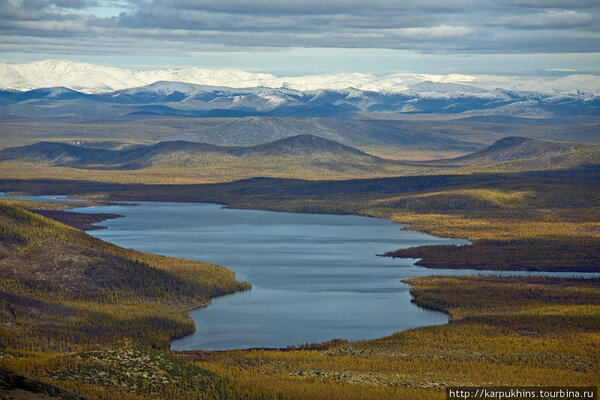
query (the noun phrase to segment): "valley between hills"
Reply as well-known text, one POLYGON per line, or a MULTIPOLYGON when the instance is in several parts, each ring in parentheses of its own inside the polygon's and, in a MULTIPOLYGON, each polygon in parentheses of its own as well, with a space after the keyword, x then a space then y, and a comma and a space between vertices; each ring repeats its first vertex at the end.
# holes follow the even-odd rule
MULTIPOLYGON (((0 393, 6 396, 111 399, 392 399, 405 398, 442 399, 448 386, 489 385, 596 385, 600 376, 600 280, 551 276, 431 276, 408 280, 415 304, 450 315, 449 324, 413 329, 375 340, 352 342, 337 340, 284 349, 170 352, 170 341, 195 329, 185 310, 209 303, 212 297, 250 289, 250 283, 237 281, 232 271, 212 264, 165 257, 124 249, 94 238, 68 225, 88 227, 82 217, 65 218, 63 210, 74 205, 1 199, 1 306, 0 393)), ((561 122, 529 118, 408 118, 400 121, 310 120, 265 117, 204 121, 206 132, 196 135, 186 129, 195 119, 130 118, 117 130, 115 121, 93 121, 31 120, 4 120, 0 162, 0 192, 76 196, 80 205, 124 201, 212 202, 228 207, 306 213, 352 214, 389 219, 435 236, 468 239, 472 245, 392 249, 380 256, 412 258, 435 274, 436 268, 515 271, 600 272, 600 155, 596 118, 566 118, 561 122), (263 143, 255 140, 248 125, 271 126, 263 143), (402 134, 398 127, 419 127, 424 133, 402 134)))

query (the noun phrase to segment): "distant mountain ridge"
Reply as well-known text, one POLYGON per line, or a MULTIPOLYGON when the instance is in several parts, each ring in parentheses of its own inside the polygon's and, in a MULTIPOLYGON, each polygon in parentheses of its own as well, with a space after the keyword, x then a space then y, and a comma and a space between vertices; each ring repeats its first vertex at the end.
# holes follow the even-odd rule
POLYGON ((240 88, 262 87, 295 89, 301 91, 308 91, 324 89, 339 90, 351 88, 384 93, 428 93, 428 96, 482 93, 499 89, 511 91, 526 91, 542 93, 548 95, 600 95, 600 76, 587 74, 576 74, 559 77, 513 77, 486 75, 469 75, 459 74, 441 75, 398 72, 383 76, 365 73, 340 73, 304 76, 278 76, 267 73, 248 72, 234 69, 205 68, 195 67, 180 69, 139 70, 59 60, 44 60, 21 64, 0 63, 0 88, 23 91, 47 87, 62 86, 86 93, 104 93, 149 85, 161 81, 168 81, 209 86, 240 88))
POLYGON ((431 91, 383 92, 350 88, 339 89, 299 90, 285 87, 277 88, 264 87, 236 88, 161 81, 149 85, 110 92, 90 94, 63 87, 40 88, 28 91, 0 90, 0 116, 11 117, 84 117, 88 116, 109 117, 132 115, 158 115, 212 117, 274 116, 283 117, 355 117, 363 113, 436 113, 453 114, 460 113, 493 114, 513 116, 525 115, 530 116, 598 115, 600 111, 600 97, 593 95, 563 94, 559 95, 525 91, 511 91, 502 89, 486 90, 461 85, 441 83, 421 83, 421 87, 431 91), (461 92, 457 92, 457 87, 468 88, 461 92), (450 87, 444 92, 443 87, 450 87))

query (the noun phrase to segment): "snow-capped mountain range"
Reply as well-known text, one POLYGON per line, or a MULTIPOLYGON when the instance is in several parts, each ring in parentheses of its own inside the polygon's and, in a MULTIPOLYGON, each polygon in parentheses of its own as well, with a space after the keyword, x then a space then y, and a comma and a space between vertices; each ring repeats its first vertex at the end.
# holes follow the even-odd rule
POLYGON ((138 71, 126 69, 60 61, 45 61, 27 64, 0 64, 0 116, 23 117, 109 117, 129 115, 161 115, 231 117, 258 116, 297 117, 354 117, 366 113, 456 113, 546 117, 576 115, 600 115, 600 77, 593 75, 573 75, 561 78, 517 78, 457 75, 424 75, 401 73, 384 76, 365 74, 346 74, 287 77, 238 71, 195 68, 175 70, 138 71))
POLYGON ((282 77, 266 73, 258 73, 232 69, 199 68, 144 70, 139 70, 57 60, 47 60, 21 64, 0 63, 0 89, 23 91, 51 87, 64 87, 88 94, 98 94, 145 86, 160 82, 176 82, 183 84, 237 88, 253 88, 258 87, 296 90, 301 91, 357 89, 357 92, 362 91, 385 93, 403 93, 409 95, 417 94, 421 97, 442 98, 468 95, 468 96, 493 98, 498 95, 497 89, 508 91, 522 91, 539 93, 548 96, 577 96, 583 98, 594 97, 600 95, 600 75, 577 74, 560 77, 513 77, 507 76, 454 74, 446 75, 420 74, 401 72, 382 76, 373 74, 357 73, 345 73, 282 77))

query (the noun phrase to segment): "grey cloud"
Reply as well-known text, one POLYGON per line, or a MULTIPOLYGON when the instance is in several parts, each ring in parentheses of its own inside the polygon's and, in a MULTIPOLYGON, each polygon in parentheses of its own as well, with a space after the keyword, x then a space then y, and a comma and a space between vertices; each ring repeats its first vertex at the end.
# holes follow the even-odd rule
POLYGON ((60 9, 64 8, 69 9, 81 9, 85 8, 99 5, 98 0, 21 0, 20 4, 20 8, 24 10, 34 11, 38 10, 42 10, 52 8, 60 9))
POLYGON ((379 48, 414 50, 431 53, 518 53, 586 51, 598 51, 598 38, 600 6, 586 0, 461 0, 457 1, 437 0, 422 1, 374 0, 368 3, 363 0, 306 0, 293 2, 269 0, 244 1, 240 0, 131 0, 124 6, 130 10, 111 17, 93 15, 93 8, 106 3, 99 0, 13 0, 0 3, 0 50, 13 49, 20 44, 22 52, 75 52, 79 54, 124 52, 134 54, 142 52, 167 54, 206 50, 306 47, 379 48))
POLYGON ((447 12, 464 10, 471 5, 471 1, 461 0, 450 2, 443 0, 431 0, 427 1, 411 0, 400 1, 396 0, 372 0, 368 2, 361 0, 309 0, 297 1, 263 0, 248 1, 244 0, 231 0, 227 1, 215 0, 154 0, 153 6, 163 7, 172 9, 201 10, 233 14, 237 13, 254 14, 342 14, 358 12, 362 14, 374 12, 396 12, 404 10, 418 10, 432 12, 447 12))
POLYGON ((506 3, 507 4, 523 7, 540 8, 548 9, 551 8, 576 9, 581 8, 597 7, 598 5, 597 0, 507 0, 506 3))
POLYGON ((97 6, 100 4, 94 0, 54 0, 49 3, 55 6, 61 8, 81 9, 89 7, 97 6))

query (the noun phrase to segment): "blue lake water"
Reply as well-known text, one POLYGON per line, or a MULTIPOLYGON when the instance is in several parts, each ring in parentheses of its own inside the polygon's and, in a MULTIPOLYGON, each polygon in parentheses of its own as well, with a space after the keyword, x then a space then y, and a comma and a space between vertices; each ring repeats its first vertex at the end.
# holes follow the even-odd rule
MULTIPOLYGON (((198 329, 192 335, 173 341, 172 348, 178 350, 201 349, 225 349, 263 347, 283 347, 340 338, 351 340, 372 339, 415 327, 447 323, 448 317, 444 314, 423 309, 411 303, 408 285, 400 281, 405 278, 428 275, 458 275, 482 272, 470 270, 433 270, 412 265, 417 260, 383 258, 375 255, 391 250, 413 246, 450 243, 464 244, 469 242, 437 238, 418 232, 401 230, 402 226, 386 220, 354 216, 298 214, 250 210, 225 209, 216 204, 140 202, 137 206, 108 206, 77 209, 73 211, 92 213, 118 213, 126 217, 100 222, 109 229, 88 232, 90 234, 123 247, 172 256, 208 261, 226 266, 236 272, 238 278, 252 282, 253 290, 213 299, 212 305, 189 312, 198 329)), ((590 276, 599 274, 541 273, 547 275, 576 276, 590 276)), ((532 274, 527 272, 488 272, 483 273, 510 275, 532 274)), ((40 200, 49 198, 29 197, 40 200)))
POLYGON ((386 220, 353 216, 280 213, 266 211, 225 209, 215 204, 181 203, 141 203, 135 206, 92 207, 73 211, 122 214, 126 217, 100 223, 110 229, 94 231, 90 234, 123 247, 167 255, 207 261, 226 266, 236 272, 238 278, 253 283, 251 291, 214 299, 210 306, 190 311, 198 329, 194 334, 174 341, 172 349, 221 349, 263 347, 282 347, 339 338, 353 340, 377 338, 412 327, 446 323, 448 319, 445 314, 424 310, 410 302, 409 286, 399 281, 404 278, 434 273, 413 265, 415 260, 382 258, 375 255, 397 248, 429 244, 466 242, 440 239, 422 233, 401 230, 402 226, 386 220))

